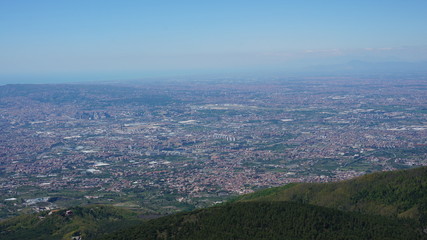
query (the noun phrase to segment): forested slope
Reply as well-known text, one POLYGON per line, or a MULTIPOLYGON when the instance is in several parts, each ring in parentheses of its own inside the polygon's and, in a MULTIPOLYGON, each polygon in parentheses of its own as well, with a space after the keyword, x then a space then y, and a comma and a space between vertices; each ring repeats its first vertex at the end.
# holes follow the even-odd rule
POLYGON ((412 221, 385 217, 346 212, 328 208, 293 202, 239 202, 166 217, 153 220, 139 226, 115 233, 103 239, 178 239, 192 239, 196 240, 205 239, 219 240, 224 239, 257 239, 293 239, 297 240, 306 239, 400 239, 425 239, 425 235, 421 231, 419 225, 412 221))
POLYGON ((66 209, 50 213, 46 212, 13 218, 0 223, 0 239, 69 239, 73 236, 80 236, 84 239, 229 239, 339 239, 427 239, 426 217, 427 213, 427 167, 408 170, 376 173, 341 182, 316 184, 310 183, 297 183, 275 188, 271 188, 244 195, 223 204, 208 208, 176 214, 144 222, 138 219, 136 214, 127 210, 103 206, 71 207, 71 214, 67 214, 66 209))
POLYGON ((242 196, 234 201, 291 201, 305 203, 333 208, 341 210, 383 215, 396 217, 411 218, 420 221, 422 224, 427 225, 427 167, 422 167, 413 169, 369 174, 350 180, 332 183, 305 183, 293 184, 276 188, 266 189, 256 193, 242 196))
POLYGON ((50 212, 45 212, 34 214, 15 217, 0 223, 0 239, 5 240, 23 240, 38 239, 43 240, 70 239, 74 236, 80 236, 84 239, 91 239, 125 228, 127 228, 141 222, 135 213, 123 209, 106 206, 88 206, 84 207, 74 207, 69 209, 50 212))

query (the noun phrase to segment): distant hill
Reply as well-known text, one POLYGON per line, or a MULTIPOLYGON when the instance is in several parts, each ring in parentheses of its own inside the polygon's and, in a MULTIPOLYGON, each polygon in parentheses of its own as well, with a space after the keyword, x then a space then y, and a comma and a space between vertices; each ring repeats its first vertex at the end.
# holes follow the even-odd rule
POLYGON ((35 214, 18 216, 2 222, 0 222, 0 239, 5 240, 22 240, 39 239, 41 240, 72 239, 73 235, 77 239, 79 235, 83 240, 91 239, 102 236, 107 233, 109 233, 135 225, 141 222, 137 217, 136 213, 123 209, 106 206, 87 206, 85 207, 75 207, 67 209, 49 212, 43 212, 35 214))

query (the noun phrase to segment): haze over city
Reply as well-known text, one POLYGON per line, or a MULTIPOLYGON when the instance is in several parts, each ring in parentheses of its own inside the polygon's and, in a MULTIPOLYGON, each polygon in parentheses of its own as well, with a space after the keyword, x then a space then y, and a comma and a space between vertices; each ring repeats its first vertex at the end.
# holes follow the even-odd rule
POLYGON ((64 1, 43 0, 39 1, 1 1, 0 6, 0 84, 13 83, 45 83, 130 80, 154 77, 190 76, 212 74, 222 75, 291 73, 311 73, 355 70, 364 72, 381 71, 388 69, 407 71, 421 71, 427 64, 427 27, 427 1, 234 1, 80 1, 64 1))

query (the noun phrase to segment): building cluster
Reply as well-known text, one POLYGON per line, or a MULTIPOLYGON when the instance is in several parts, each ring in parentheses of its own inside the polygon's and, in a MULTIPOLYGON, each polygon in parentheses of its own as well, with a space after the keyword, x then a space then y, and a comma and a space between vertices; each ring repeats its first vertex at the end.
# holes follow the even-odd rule
POLYGON ((349 87, 344 81, 332 79, 319 82, 309 80, 291 82, 277 80, 239 84, 227 81, 194 83, 137 85, 128 87, 67 85, 52 87, 48 85, 32 90, 18 86, 1 86, 0 91, 8 93, 0 95, 0 194, 6 199, 24 199, 23 205, 51 194, 70 190, 80 192, 82 200, 99 200, 104 193, 110 201, 123 201, 122 194, 134 193, 142 204, 153 199, 159 200, 171 198, 194 204, 199 199, 213 202, 231 195, 247 193, 262 188, 281 185, 292 182, 325 182, 346 179, 368 172, 427 165, 427 94, 419 85, 427 86, 425 81, 410 79, 385 84, 381 79, 364 80, 349 87))

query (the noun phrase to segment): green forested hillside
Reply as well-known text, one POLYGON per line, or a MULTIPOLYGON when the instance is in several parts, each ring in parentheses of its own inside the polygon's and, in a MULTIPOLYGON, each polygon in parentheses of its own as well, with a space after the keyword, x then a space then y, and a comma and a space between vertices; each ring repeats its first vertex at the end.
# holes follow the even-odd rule
POLYGON ((299 240, 310 239, 425 239, 418 225, 411 221, 394 219, 385 217, 358 214, 305 204, 292 202, 238 202, 221 206, 175 215, 153 220, 143 225, 115 233, 103 239, 127 239, 192 239, 196 240, 205 239, 219 240, 224 239, 252 239, 256 240, 291 239, 299 240))
POLYGON ((107 239, 427 239, 427 235, 422 230, 426 228, 427 180, 427 167, 410 170, 374 173, 350 180, 334 183, 313 184, 309 183, 290 184, 282 187, 266 189, 252 194, 242 196, 224 205, 176 215, 154 220, 142 225, 110 235, 107 239))
POLYGON ((89 206, 85 207, 74 207, 66 210, 62 210, 51 213, 45 212, 36 214, 19 216, 0 223, 0 239, 5 240, 21 240, 38 239, 42 240, 57 239, 65 239, 70 240, 72 236, 81 236, 83 240, 90 239, 140 223, 135 213, 131 212, 127 210, 104 206, 89 206))
POLYGON ((73 236, 81 236, 85 239, 232 239, 362 239, 427 239, 427 167, 408 170, 376 173, 341 182, 317 184, 307 183, 289 184, 285 186, 267 189, 239 197, 227 203, 209 208, 172 215, 144 222, 137 219, 136 214, 116 208, 97 206, 71 208, 72 214, 67 216, 65 209, 49 215, 48 212, 17 217, 0 223, 0 239, 69 239, 73 236))
POLYGON ((252 194, 242 196, 236 201, 292 201, 328 207, 347 211, 351 211, 397 217, 411 218, 420 221, 423 225, 427 226, 427 167, 413 169, 388 172, 380 172, 366 175, 353 179, 345 181, 333 183, 305 183, 293 184, 281 187, 268 189, 252 194))

